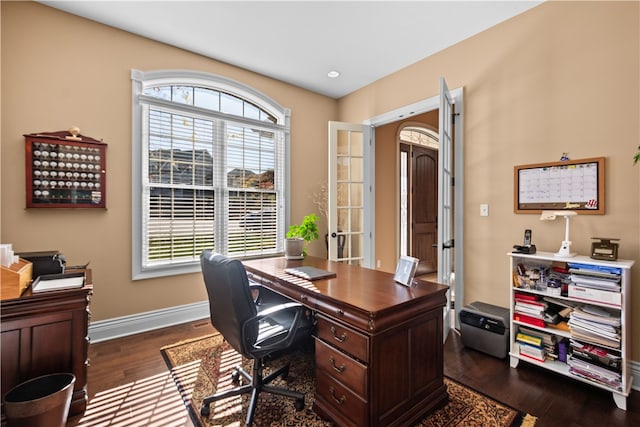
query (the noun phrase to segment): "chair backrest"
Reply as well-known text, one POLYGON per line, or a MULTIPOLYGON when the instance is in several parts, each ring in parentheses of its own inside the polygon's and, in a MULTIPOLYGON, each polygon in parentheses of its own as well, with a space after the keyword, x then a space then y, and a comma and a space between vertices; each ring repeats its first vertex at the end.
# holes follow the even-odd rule
POLYGON ((258 326, 247 328, 243 331, 243 326, 246 321, 257 315, 257 308, 252 296, 245 268, 239 260, 230 259, 224 256, 208 250, 204 250, 201 255, 201 264, 203 276, 209 300, 211 322, 215 329, 220 332, 229 344, 239 353, 248 356, 247 348, 255 341, 258 334, 258 326))

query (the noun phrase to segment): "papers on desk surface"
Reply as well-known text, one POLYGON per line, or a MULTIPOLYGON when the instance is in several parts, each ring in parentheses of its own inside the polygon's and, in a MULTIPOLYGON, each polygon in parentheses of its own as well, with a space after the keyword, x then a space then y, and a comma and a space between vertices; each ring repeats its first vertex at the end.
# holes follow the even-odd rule
POLYGON ((77 288, 84 286, 85 282, 85 272, 77 272, 75 273, 67 273, 59 274, 41 275, 32 283, 32 292, 35 293, 64 289, 77 288))
POLYGON ((301 267, 285 268, 284 272, 304 279, 313 281, 314 280, 336 277, 336 273, 329 271, 310 266, 299 266, 301 267))

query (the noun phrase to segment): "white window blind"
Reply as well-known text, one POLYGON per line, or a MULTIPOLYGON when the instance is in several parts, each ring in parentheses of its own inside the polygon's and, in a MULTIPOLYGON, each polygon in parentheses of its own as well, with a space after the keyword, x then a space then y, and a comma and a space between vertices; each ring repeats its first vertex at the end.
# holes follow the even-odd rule
MULTIPOLYGON (((234 257, 246 257, 270 255, 282 252, 280 236, 284 235, 286 196, 286 157, 288 141, 288 111, 263 100, 245 86, 229 84, 229 80, 199 79, 175 77, 175 82, 163 74, 161 79, 134 79, 138 84, 138 91, 134 91, 134 115, 138 106, 140 135, 139 153, 134 153, 134 169, 139 162, 139 192, 134 191, 134 279, 194 271, 199 269, 199 255, 206 248, 234 257), (140 196, 138 216, 136 221, 136 193, 140 196)), ((138 71, 134 76, 141 77, 138 71)))

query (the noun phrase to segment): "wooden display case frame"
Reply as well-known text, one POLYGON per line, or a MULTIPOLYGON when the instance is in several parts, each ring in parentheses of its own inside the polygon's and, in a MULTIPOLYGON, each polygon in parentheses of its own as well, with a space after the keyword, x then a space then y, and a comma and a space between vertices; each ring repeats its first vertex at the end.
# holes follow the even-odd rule
POLYGON ((86 136, 74 135, 67 131, 47 132, 25 135, 26 165, 26 208, 106 208, 106 143, 86 136))

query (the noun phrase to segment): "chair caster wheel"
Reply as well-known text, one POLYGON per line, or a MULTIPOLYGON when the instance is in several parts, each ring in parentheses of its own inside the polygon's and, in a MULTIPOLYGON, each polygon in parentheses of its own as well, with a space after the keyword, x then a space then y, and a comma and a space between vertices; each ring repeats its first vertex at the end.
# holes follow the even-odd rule
POLYGON ((239 371, 235 370, 234 370, 231 375, 232 381, 234 384, 238 384, 240 380, 240 375, 239 371))
POLYGON ((207 417, 209 415, 210 411, 210 409, 208 405, 202 405, 200 411, 201 416, 207 417))
POLYGON ((304 398, 302 399, 296 399, 294 405, 296 411, 301 411, 304 407, 305 406, 304 402, 304 398))

